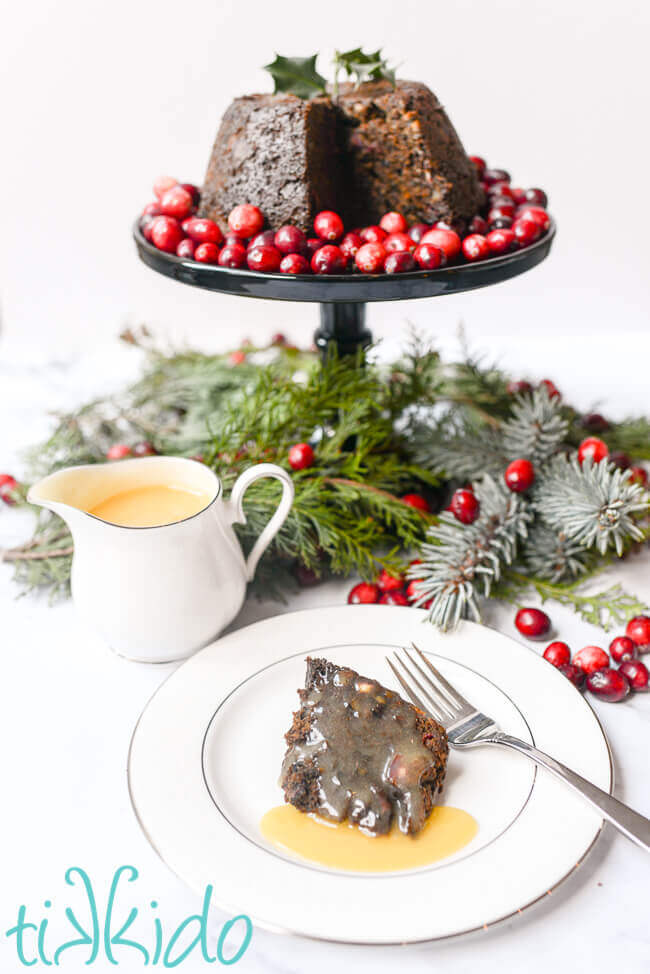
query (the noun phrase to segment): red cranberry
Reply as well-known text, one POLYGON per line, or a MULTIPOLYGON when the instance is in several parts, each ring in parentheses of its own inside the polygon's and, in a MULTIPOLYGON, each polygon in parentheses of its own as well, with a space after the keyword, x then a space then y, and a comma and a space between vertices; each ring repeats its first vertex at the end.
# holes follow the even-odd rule
POLYGON ((384 271, 389 274, 398 273, 402 273, 417 270, 417 266, 412 254, 403 250, 398 252, 390 253, 386 258, 384 264, 384 271))
POLYGON ((578 450, 578 460, 581 465, 587 458, 591 459, 593 463, 598 463, 608 457, 609 451, 607 446, 601 439, 594 437, 589 437, 582 441, 578 450))
POLYGON ((518 202, 523 202, 524 200, 545 209, 548 204, 548 199, 546 194, 542 189, 536 188, 529 188, 523 191, 524 199, 518 202))
POLYGON ((286 336, 282 333, 277 332, 273 334, 271 338, 271 345, 276 346, 283 346, 287 344, 286 336))
POLYGON ((573 660, 574 664, 578 666, 587 674, 591 674, 609 666, 610 660, 606 651, 600 647, 590 645, 583 648, 575 655, 573 660))
POLYGON ((512 492, 519 493, 529 490, 532 486, 535 480, 535 470, 533 465, 528 459, 520 458, 511 462, 506 469, 504 477, 507 486, 512 492))
POLYGON ((605 417, 598 413, 591 413, 583 416, 581 425, 586 429, 593 433, 601 433, 606 431, 610 428, 610 424, 605 417))
POLYGON ((289 274, 304 274, 310 272, 310 262, 301 254, 287 254, 282 258, 279 269, 282 273, 289 274))
POLYGON ((645 653, 650 651, 650 616, 644 615, 633 617, 628 623, 626 629, 626 634, 636 645, 640 653, 645 653))
POLYGON ((612 640, 609 647, 609 652, 612 658, 615 662, 619 663, 636 658, 638 654, 636 645, 633 640, 626 636, 619 636, 612 640))
POLYGON ((309 467, 313 464, 315 458, 313 449, 309 443, 299 443, 291 446, 288 452, 288 462, 292 469, 297 471, 305 469, 309 467))
POLYGON ((194 259, 198 262, 213 264, 218 263, 220 252, 219 247, 213 243, 201 243, 196 248, 194 254, 194 259))
POLYGON ((132 455, 132 448, 125 444, 113 444, 108 450, 105 457, 109 460, 118 460, 133 456, 132 455))
POLYGON ((164 215, 174 217, 179 220, 183 220, 191 214, 193 206, 192 195, 178 184, 166 191, 161 198, 160 203, 161 210, 164 215))
POLYGON ((440 247, 430 243, 420 243, 416 248, 413 255, 416 264, 423 270, 434 270, 442 266, 446 263, 446 258, 444 252, 440 247))
POLYGON ((175 218, 166 216, 159 216, 154 218, 151 228, 151 242, 159 249, 165 252, 175 254, 177 246, 183 238, 183 232, 179 223, 175 218))
POLYGON ((477 171, 479 178, 482 178, 484 173, 486 169, 486 164, 485 159, 479 156, 469 156, 470 161, 473 163, 477 171))
POLYGON ((543 654, 543 658, 550 662, 554 667, 559 667, 570 663, 571 655, 569 647, 566 643, 560 641, 556 641, 549 644, 543 654))
POLYGON ((378 242, 369 242, 363 244, 355 256, 355 264, 362 272, 371 274, 381 272, 386 258, 386 251, 382 244, 378 242))
POLYGON ((539 384, 540 387, 544 387, 547 391, 549 398, 561 398, 561 395, 555 384, 551 380, 547 379, 542 379, 539 384))
MULTIPOLYGON (((243 364, 246 360, 246 354, 242 351, 238 350, 230 353, 228 357, 229 363, 234 366, 243 364)), ((238 458, 239 454, 235 457, 238 458)))
POLYGON ((538 223, 529 218, 517 218, 512 225, 512 229, 519 244, 523 247, 528 246, 536 241, 541 236, 541 229, 538 223))
POLYGON ((305 254, 307 259, 311 259, 316 251, 320 249, 324 245, 324 241, 320 238, 307 238, 305 246, 305 254))
POLYGON ((143 235, 148 242, 152 243, 152 231, 155 217, 145 216, 140 219, 140 228, 143 235))
POLYGON ((617 469, 626 470, 631 466, 631 458, 623 451, 614 451, 609 455, 609 460, 617 469))
POLYGON ((187 259, 192 259, 194 256, 196 244, 193 240, 187 237, 180 241, 176 249, 176 256, 187 259))
POLYGON ((377 586, 369 583, 361 582, 353 587, 350 591, 347 600, 349 604, 376 604, 379 600, 380 594, 377 586))
POLYGON ((200 199, 200 189, 195 184, 187 183, 182 183, 180 186, 190 194, 192 198, 193 206, 198 206, 200 199))
POLYGON ((388 235, 380 226, 374 225, 359 230, 359 234, 364 243, 382 243, 388 235))
POLYGON ((8 474, 0 474, 0 498, 7 506, 13 506, 16 502, 16 501, 13 495, 18 486, 16 479, 12 476, 8 474))
POLYGON ((507 394, 514 395, 527 394, 532 392, 532 385, 525 380, 509 381, 506 388, 507 394))
POLYGON ((411 252, 415 249, 416 245, 414 241, 405 233, 401 232, 396 232, 387 236, 383 243, 385 249, 388 253, 405 252, 403 251, 411 252))
POLYGON ((585 680, 585 673, 577 666, 570 663, 566 663, 557 667, 560 672, 566 677, 579 689, 583 688, 585 680))
POLYGON ((162 214, 162 212, 159 201, 154 201, 149 203, 144 207, 142 212, 142 216, 149 216, 153 217, 162 214))
MULTIPOLYGON (((489 232, 492 232, 496 230, 512 230, 513 221, 511 218, 503 217, 491 222, 488 226, 489 232)), ((513 249, 519 248, 517 243, 517 247, 513 247, 513 249)))
POLYGON ((530 220, 538 225, 541 231, 546 231, 550 226, 550 218, 548 214, 543 208, 530 205, 524 205, 523 207, 519 207, 517 211, 517 220, 530 220))
MULTIPOLYGON (((224 238, 219 226, 212 219, 192 217, 183 222, 183 231, 197 243, 208 243, 221 244, 224 238)), ((241 242, 241 238, 237 238, 237 242, 241 242)))
POLYGON ((408 234, 416 244, 420 243, 423 236, 430 229, 429 225, 422 223, 416 223, 410 227, 408 234))
POLYGON ((460 254, 461 248, 461 239, 455 231, 446 229, 431 229, 422 237, 421 244, 432 244, 442 250, 448 262, 453 260, 460 254))
POLYGON ((421 596, 421 592, 419 587, 422 583, 423 579, 412 579, 408 584, 406 588, 406 595, 410 602, 416 602, 421 596))
POLYGON ((647 691, 649 688, 649 681, 650 675, 648 669, 643 662, 636 660, 624 660, 619 667, 619 672, 623 674, 628 681, 632 690, 637 692, 642 691, 647 691))
POLYGON ((487 195, 489 203, 493 205, 498 201, 510 201, 514 202, 512 191, 508 183, 502 181, 498 181, 489 186, 487 190, 487 195))
POLYGON ((518 248, 518 243, 514 232, 508 228, 492 229, 486 236, 486 241, 491 254, 498 255, 508 253, 518 248))
POLYGON ((344 230, 343 222, 338 214, 332 211, 325 210, 317 214, 314 220, 314 230, 317 236, 325 240, 332 241, 337 239, 343 234, 344 230))
POLYGON ((510 187, 511 197, 517 205, 525 204, 526 200, 526 192, 524 189, 517 187, 510 187))
POLYGON ((339 245, 340 248, 346 259, 353 260, 356 254, 363 244, 363 241, 358 233, 350 232, 344 236, 339 245))
POLYGON ((419 494, 415 493, 409 493, 401 497, 402 502, 421 511, 428 513, 431 511, 430 506, 426 498, 419 494))
POLYGON ((629 467, 629 479, 631 483, 636 483, 646 488, 648 481, 648 476, 647 471, 642 467, 637 465, 629 467))
POLYGON ((460 522, 466 525, 472 524, 478 517, 480 513, 480 502, 471 490, 463 489, 458 489, 453 493, 450 503, 449 508, 454 517, 460 522))
POLYGON ((407 232, 408 224, 403 215, 397 212, 387 212, 380 220, 380 226, 388 235, 407 232))
POLYGON ((527 607, 519 610, 515 617, 515 625, 519 632, 526 637, 532 639, 541 638, 547 635, 551 627, 551 621, 549 617, 546 613, 539 609, 531 607, 527 607))
POLYGON ((505 218, 513 219, 515 212, 515 204, 508 202, 501 202, 497 205, 493 205, 488 212, 487 219, 488 223, 492 224, 495 221, 505 218))
POLYGON ((311 587, 317 584, 321 581, 321 577, 313 570, 301 563, 299 563, 295 568, 296 579, 301 587, 311 587))
POLYGON ((390 591, 381 595, 379 599, 379 604, 385 605, 404 606, 409 606, 409 600, 403 591, 390 591))
POLYGON ((279 250, 273 246, 256 246, 251 248, 247 252, 247 262, 248 266, 251 270, 264 272, 268 273, 278 271, 282 256, 279 250))
POLYGON ((490 256, 490 249, 485 237, 479 234, 473 234, 465 238, 462 242, 462 250, 466 259, 473 262, 485 259, 490 256))
POLYGON ((290 225, 285 225, 278 230, 274 236, 274 246, 284 254, 299 254, 303 252, 306 244, 306 239, 304 233, 297 227, 290 225))
POLYGON ((142 441, 135 444, 132 449, 133 456, 140 457, 152 456, 157 455, 157 451, 150 441, 142 441))
POLYGON ((397 591, 403 587, 404 583, 403 577, 399 576, 393 576, 384 569, 380 574, 376 583, 381 592, 397 591))
POLYGON ((311 269, 316 274, 331 275, 344 273, 347 264, 347 260, 344 254, 337 245, 327 244, 317 250, 311 259, 311 269))
POLYGON ((486 168, 483 174, 483 179, 489 186, 497 182, 501 182, 510 183, 511 178, 508 172, 502 169, 490 168, 486 168))
POLYGON ((611 702, 618 702, 624 699, 630 692, 630 685, 626 677, 622 672, 606 667, 588 675, 586 682, 587 689, 602 699, 611 702))
POLYGON ((468 230, 470 234, 478 234, 485 235, 488 230, 488 225, 486 220, 478 214, 471 219, 468 230))
POLYGON ((218 260, 219 266, 231 269, 241 269, 246 266, 247 256, 247 252, 245 246, 240 243, 226 243, 219 253, 218 260))
POLYGON ((232 232, 245 238, 251 238, 260 232, 264 224, 264 217, 260 209, 256 206, 249 204, 241 204, 234 207, 228 217, 228 224, 232 232))
POLYGON ((170 189, 176 185, 178 181, 172 177, 168 176, 161 176, 153 183, 153 189, 155 196, 159 199, 170 189))
POLYGON ((275 233, 271 229, 266 231, 263 231, 257 234, 248 242, 247 247, 248 250, 258 246, 268 246, 275 247, 275 233))

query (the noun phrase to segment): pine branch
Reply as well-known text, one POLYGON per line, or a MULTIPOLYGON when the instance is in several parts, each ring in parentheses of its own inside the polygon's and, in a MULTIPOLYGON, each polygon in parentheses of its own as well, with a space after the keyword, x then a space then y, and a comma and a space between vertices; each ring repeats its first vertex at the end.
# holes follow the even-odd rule
POLYGON ((521 552, 521 561, 525 566, 527 575, 554 582, 570 581, 587 572, 593 561, 593 556, 579 543, 570 539, 562 532, 550 529, 538 518, 532 528, 521 552))
POLYGON ((503 424, 502 431, 503 451, 508 460, 523 458, 530 460, 534 465, 539 466, 557 452, 564 440, 568 430, 568 421, 562 416, 559 398, 551 398, 545 386, 541 386, 528 395, 519 396, 513 404, 510 418, 503 424))

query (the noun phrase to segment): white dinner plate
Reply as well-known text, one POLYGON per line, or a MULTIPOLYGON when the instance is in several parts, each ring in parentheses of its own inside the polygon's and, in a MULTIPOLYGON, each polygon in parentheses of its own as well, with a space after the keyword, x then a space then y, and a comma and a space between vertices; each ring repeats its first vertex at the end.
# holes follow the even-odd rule
POLYGON ((133 735, 127 770, 133 807, 148 840, 171 869, 201 895, 211 883, 215 903, 231 913, 246 913, 256 925, 276 931, 347 943, 382 944, 427 941, 465 933, 511 917, 543 897, 574 871, 598 837, 603 822, 585 802, 522 755, 495 747, 451 752, 442 801, 471 813, 480 827, 472 842, 452 857, 419 869, 390 873, 348 873, 302 861, 269 845, 258 829, 263 813, 284 800, 277 781, 285 748, 284 736, 298 703, 296 689, 304 684, 306 655, 323 656, 399 690, 384 657, 394 649, 415 641, 459 690, 510 733, 530 741, 602 788, 612 790, 612 764, 607 742, 594 712, 567 679, 534 652, 493 630, 467 622, 452 634, 441 635, 426 621, 424 611, 386 606, 347 606, 282 614, 225 636, 187 661, 160 688, 144 710, 133 735))

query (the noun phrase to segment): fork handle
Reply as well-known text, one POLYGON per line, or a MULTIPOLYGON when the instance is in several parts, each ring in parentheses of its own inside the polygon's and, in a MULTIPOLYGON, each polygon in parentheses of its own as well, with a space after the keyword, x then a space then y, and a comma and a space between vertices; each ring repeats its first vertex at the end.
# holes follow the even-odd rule
POLYGON ((548 755, 526 742, 506 734, 499 733, 489 737, 490 741, 516 750, 524 754, 562 780, 583 796, 587 801, 601 813, 603 817, 630 839, 646 851, 650 851, 650 819, 643 816, 548 755))

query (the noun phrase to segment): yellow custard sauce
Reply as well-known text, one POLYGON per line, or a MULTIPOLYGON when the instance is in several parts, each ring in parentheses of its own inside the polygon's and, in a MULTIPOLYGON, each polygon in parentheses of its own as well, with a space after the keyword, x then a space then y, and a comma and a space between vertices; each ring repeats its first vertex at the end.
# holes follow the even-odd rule
POLYGON ((103 520, 120 526, 135 527, 148 527, 165 525, 183 520, 200 512, 210 503, 212 497, 206 493, 168 485, 150 485, 119 491, 107 497, 90 509, 89 513, 103 520))
POLYGON ((470 814, 460 809, 446 806, 436 806, 421 831, 415 836, 405 835, 396 826, 388 835, 368 836, 349 822, 334 823, 300 811, 290 804, 273 807, 263 817, 260 824, 262 835, 271 843, 280 849, 327 867, 358 872, 392 872, 418 868, 443 859, 457 852, 469 843, 478 832, 478 824, 470 814))

